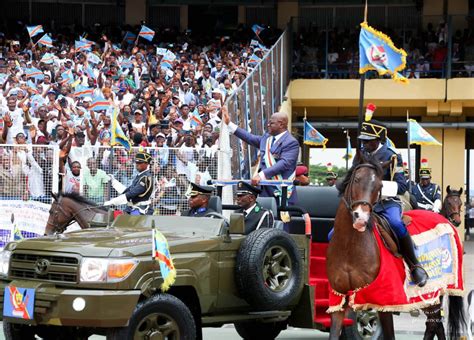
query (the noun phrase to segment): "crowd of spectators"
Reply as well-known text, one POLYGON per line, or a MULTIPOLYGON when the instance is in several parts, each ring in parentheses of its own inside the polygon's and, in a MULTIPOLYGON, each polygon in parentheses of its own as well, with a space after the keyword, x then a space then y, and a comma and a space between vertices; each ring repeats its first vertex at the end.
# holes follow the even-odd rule
MULTIPOLYGON (((336 28, 327 32, 314 26, 303 26, 296 35, 295 40, 293 77, 314 78, 336 78, 351 79, 359 77, 359 28, 340 30, 336 28)), ((379 29, 389 36, 397 47, 402 47, 407 53, 407 67, 402 73, 408 78, 441 78, 447 76, 448 56, 448 27, 444 22, 440 22, 438 26, 429 23, 425 30, 413 30, 399 31, 386 28, 379 29)), ((463 30, 454 30, 452 35, 451 72, 451 77, 474 77, 474 30, 470 29, 463 30)), ((378 77, 375 72, 370 72, 368 77, 378 77)))
MULTIPOLYGON (((256 64, 254 60, 262 57, 281 32, 268 28, 265 39, 257 39, 251 29, 242 26, 230 36, 194 37, 191 31, 179 32, 172 29, 157 30, 153 41, 149 42, 141 38, 124 39, 128 30, 137 34, 141 27, 97 31, 86 33, 79 30, 64 29, 49 33, 45 26, 43 33, 30 38, 25 27, 20 31, 0 35, 0 144, 25 145, 21 147, 0 147, 1 181, 5 198, 36 199, 47 198, 51 188, 52 150, 42 145, 57 145, 59 149, 59 171, 62 175, 63 190, 67 192, 82 190, 87 197, 101 203, 109 196, 108 174, 112 174, 126 186, 134 176, 133 153, 117 147, 112 157, 109 148, 115 123, 119 126, 133 147, 149 148, 154 157, 153 171, 156 175, 158 189, 155 199, 182 197, 190 181, 204 184, 217 174, 217 154, 221 108, 227 98, 233 94, 256 64), (47 47, 39 41, 45 32, 53 39, 53 46, 47 47), (84 50, 75 45, 78 40, 92 44, 84 50), (37 183, 51 181, 39 187, 37 183)), ((176 202, 168 202, 171 210, 176 208, 176 202)))

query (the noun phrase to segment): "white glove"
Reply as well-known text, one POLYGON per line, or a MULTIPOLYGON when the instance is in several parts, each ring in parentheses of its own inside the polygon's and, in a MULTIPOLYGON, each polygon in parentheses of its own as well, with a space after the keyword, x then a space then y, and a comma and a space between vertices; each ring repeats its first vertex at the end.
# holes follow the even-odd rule
POLYGON ((433 207, 433 212, 439 213, 442 207, 442 203, 441 200, 437 199, 438 200, 435 200, 433 207))
POLYGON ((122 194, 126 189, 126 187, 120 182, 116 179, 115 178, 112 174, 110 174, 108 175, 111 181, 112 187, 120 194, 122 194))
POLYGON ((119 196, 108 201, 104 202, 104 206, 117 205, 122 205, 127 203, 128 202, 125 194, 123 194, 119 196))

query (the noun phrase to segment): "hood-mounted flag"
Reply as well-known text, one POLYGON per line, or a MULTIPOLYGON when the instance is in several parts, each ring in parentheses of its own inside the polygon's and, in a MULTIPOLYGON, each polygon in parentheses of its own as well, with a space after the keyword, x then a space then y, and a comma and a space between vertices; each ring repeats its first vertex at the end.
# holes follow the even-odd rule
POLYGON ((395 47, 391 39, 383 33, 376 30, 368 25, 366 21, 361 24, 361 29, 359 38, 360 58, 360 66, 359 73, 362 74, 370 70, 375 70, 381 75, 390 74, 392 78, 396 81, 404 83, 408 83, 408 79, 399 73, 401 71, 406 68, 406 59, 407 53, 402 49, 395 47))

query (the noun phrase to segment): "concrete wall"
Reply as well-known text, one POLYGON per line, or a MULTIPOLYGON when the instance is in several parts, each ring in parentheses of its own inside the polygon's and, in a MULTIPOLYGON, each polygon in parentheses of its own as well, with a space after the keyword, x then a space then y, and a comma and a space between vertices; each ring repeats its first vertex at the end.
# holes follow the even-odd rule
POLYGON ((125 20, 126 24, 136 25, 141 23, 139 22, 146 19, 146 12, 147 8, 146 7, 146 0, 126 0, 125 5, 125 20))
POLYGON ((288 22, 290 21, 291 17, 297 17, 299 12, 299 6, 297 1, 279 1, 277 5, 277 22, 278 28, 283 29, 285 29, 288 22))

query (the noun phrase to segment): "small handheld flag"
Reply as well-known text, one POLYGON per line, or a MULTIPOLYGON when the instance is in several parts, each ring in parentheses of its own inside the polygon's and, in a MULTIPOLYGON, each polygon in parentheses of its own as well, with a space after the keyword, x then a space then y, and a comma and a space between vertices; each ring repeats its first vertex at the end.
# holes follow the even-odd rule
POLYGON ((258 55, 252 54, 249 59, 248 61, 248 65, 250 66, 252 65, 254 66, 259 63, 262 59, 257 56, 258 55))
POLYGON ((125 34, 124 39, 124 41, 128 44, 132 45, 136 39, 137 38, 136 34, 135 34, 131 32, 127 31, 125 34))
POLYGON ((152 41, 155 34, 155 31, 152 30, 144 25, 143 25, 139 33, 139 37, 141 37, 149 41, 152 41))
POLYGON ((51 37, 46 33, 37 41, 37 44, 48 47, 53 47, 53 41, 51 37))
POLYGON ((83 98, 87 96, 92 96, 93 94, 93 89, 82 85, 77 85, 75 88, 74 96, 76 97, 83 98))
POLYGON ((371 27, 364 21, 361 25, 361 30, 359 38, 360 67, 359 72, 361 75, 370 70, 375 70, 381 75, 389 73, 396 82, 408 83, 407 79, 398 72, 402 71, 406 66, 406 59, 407 53, 402 49, 396 48, 390 38, 383 33, 378 31, 371 27))
POLYGON ((87 59, 90 63, 97 64, 101 63, 101 58, 97 55, 93 53, 88 53, 87 55, 87 59))
POLYGON ((109 101, 104 98, 101 94, 98 95, 93 97, 93 99, 89 107, 89 110, 98 111, 107 110, 109 109, 111 105, 109 101))
POLYGON ((173 261, 171 257, 168 244, 166 239, 163 234, 159 231, 153 226, 152 231, 152 258, 159 261, 160 269, 163 280, 161 287, 161 291, 165 292, 169 289, 171 285, 175 282, 176 276, 176 270, 174 266, 173 261))
POLYGON ((44 75, 43 72, 38 69, 34 67, 30 67, 32 68, 28 68, 24 69, 25 74, 27 78, 31 78, 40 79, 40 80, 44 79, 44 75))
POLYGON ((43 33, 44 31, 42 25, 37 25, 33 26, 28 26, 26 27, 29 34, 30 38, 32 38, 38 34, 43 33))
POLYGON ((115 107, 113 114, 112 127, 111 146, 119 144, 123 146, 127 151, 131 151, 131 143, 129 139, 124 133, 118 121, 118 111, 115 107))
POLYGON ((52 64, 54 60, 54 55, 51 53, 45 53, 41 59, 40 62, 44 63, 45 64, 52 64))
POLYGON ((190 124, 192 128, 203 124, 203 122, 197 110, 195 110, 191 112, 191 117, 190 115, 191 120, 190 124))
POLYGON ((326 138, 318 131, 308 122, 305 119, 304 124, 304 144, 308 145, 321 146, 321 145, 325 148, 328 141, 328 139, 326 138))
POLYGON ((75 46, 76 52, 86 51, 90 52, 92 47, 92 42, 76 41, 75 42, 75 46))
POLYGON ((259 36, 260 33, 264 30, 265 30, 265 27, 260 26, 256 24, 255 23, 252 27, 252 29, 257 36, 259 36))
POLYGON ((409 144, 426 145, 432 145, 441 146, 442 144, 429 134, 424 128, 420 126, 416 120, 412 119, 408 119, 409 139, 409 144))

